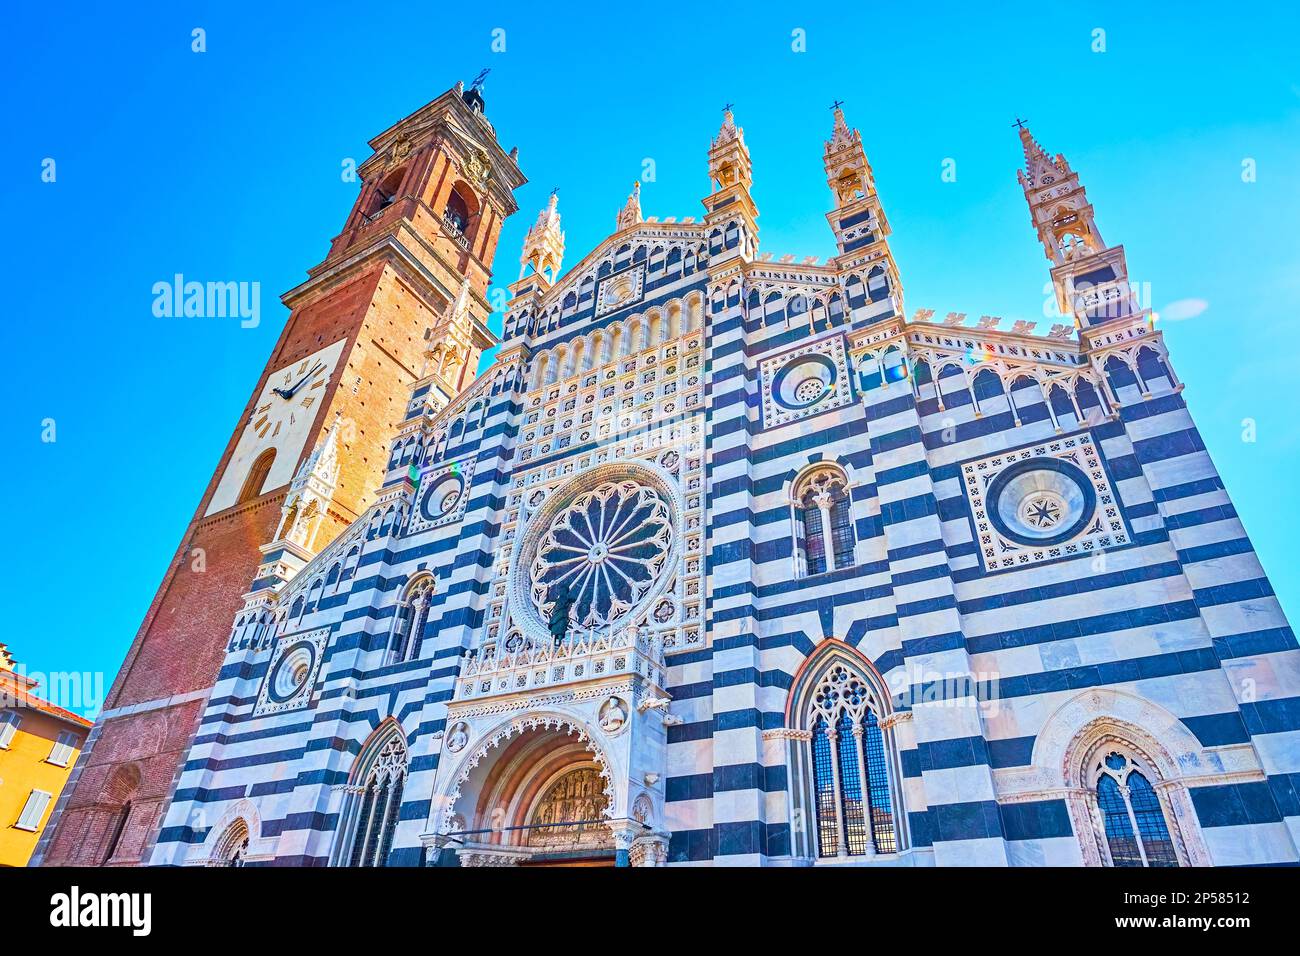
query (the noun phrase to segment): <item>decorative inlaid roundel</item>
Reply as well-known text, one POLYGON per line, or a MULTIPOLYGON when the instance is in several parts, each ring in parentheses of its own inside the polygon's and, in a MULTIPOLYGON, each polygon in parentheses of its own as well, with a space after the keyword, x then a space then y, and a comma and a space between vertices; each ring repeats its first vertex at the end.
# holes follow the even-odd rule
POLYGON ((464 490, 463 481, 458 475, 448 473, 440 477, 438 481, 430 486, 420 498, 420 513, 426 520, 434 521, 449 514, 456 506, 464 490))
POLYGON ((834 335, 764 361, 760 365, 764 426, 770 428, 786 424, 845 405, 852 400, 846 363, 843 335, 834 335))
POLYGON ((835 387, 837 377, 834 363, 824 355, 811 355, 794 359, 779 370, 773 381, 772 388, 773 399, 785 409, 800 410, 816 403, 835 387))
POLYGON ((631 268, 610 276, 601 281, 598 292, 595 314, 600 316, 639 302, 643 296, 645 269, 642 263, 631 268))
POLYGON ((474 467, 474 459, 438 466, 421 475, 413 513, 408 526, 408 534, 454 522, 463 515, 474 467))
POLYGON ((613 624, 644 599, 663 571, 673 543, 674 529, 670 507, 657 490, 632 480, 606 482, 576 497, 553 518, 540 541, 531 568, 533 605, 544 618, 566 591, 574 601, 570 619, 586 628, 600 628, 613 624))
POLYGON ((255 714, 273 713, 307 706, 311 700, 311 689, 317 677, 330 628, 326 627, 280 638, 273 653, 271 666, 263 683, 255 709, 255 714))
POLYGON ((1084 433, 962 464, 963 480, 972 510, 981 560, 986 570, 998 571, 1056 559, 1082 555, 1130 543, 1130 537, 1099 452, 1089 433, 1084 433))
POLYGON ((1077 467, 1056 458, 1018 463, 1001 472, 989 487, 988 498, 995 505, 990 518, 1002 533, 1018 543, 1033 545, 1065 540, 1078 534, 1095 509, 1096 497, 1086 476, 1077 467))
POLYGON ((300 642, 292 647, 277 663, 271 675, 269 692, 269 697, 277 703, 283 703, 300 693, 306 686, 315 664, 315 650, 309 642, 300 642))

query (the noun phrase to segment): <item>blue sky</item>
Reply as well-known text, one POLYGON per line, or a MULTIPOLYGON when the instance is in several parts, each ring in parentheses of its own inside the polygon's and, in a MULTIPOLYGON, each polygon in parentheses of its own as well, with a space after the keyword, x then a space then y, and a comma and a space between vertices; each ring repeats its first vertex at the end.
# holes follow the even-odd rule
POLYGON ((706 148, 729 101, 752 149, 763 251, 825 257, 833 252, 821 155, 836 98, 862 132, 890 223, 908 307, 1040 320, 1048 271, 1014 173, 1022 157, 1012 121, 1022 115, 1049 152, 1064 152, 1085 183, 1105 241, 1125 244, 1132 279, 1148 285, 1190 407, 1285 607, 1296 611, 1300 574, 1286 557, 1299 517, 1300 424, 1293 412, 1300 257, 1293 226, 1300 218, 1300 64, 1291 51, 1299 15, 1266 5, 1182 4, 1176 20, 1126 4, 1071 4, 996 12, 946 5, 860 5, 848 17, 825 5, 751 5, 729 20, 719 7, 633 5, 561 10, 530 5, 345 4, 185 3, 86 6, 54 2, 16 6, 0 41, 0 104, 6 127, 0 182, 9 240, 3 268, 8 331, 3 488, 15 537, 0 559, 12 624, 1 638, 31 671, 115 673, 287 315, 277 299, 322 258, 356 195, 340 174, 345 159, 365 159, 367 139, 486 65, 488 112, 506 148, 517 144, 528 183, 516 193, 522 210, 503 230, 497 280, 514 280, 522 234, 558 184, 571 264, 606 235, 645 158, 654 159, 655 181, 642 184, 645 215, 699 216, 707 185, 706 148), (154 317, 151 287, 179 272, 191 279, 261 283, 262 323, 154 317), (206 30, 206 53, 191 52, 193 28, 206 30), (55 419, 57 441, 41 441, 43 420, 55 419), (55 182, 41 182, 43 159, 55 159, 55 182), (942 180, 944 160, 956 161, 956 182, 942 180), (1243 160, 1254 160, 1255 182, 1242 182, 1243 160), (505 52, 491 50, 496 29, 504 30, 505 52), (1255 441, 1242 441, 1245 419, 1254 420, 1255 441))

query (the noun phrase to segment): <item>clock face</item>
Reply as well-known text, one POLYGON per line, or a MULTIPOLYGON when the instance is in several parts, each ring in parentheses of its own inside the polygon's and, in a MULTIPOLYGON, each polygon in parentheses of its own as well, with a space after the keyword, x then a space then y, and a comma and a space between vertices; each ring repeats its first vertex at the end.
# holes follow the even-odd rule
POLYGON ((236 447, 207 509, 209 515, 238 503, 239 496, 254 464, 264 452, 273 448, 275 456, 265 482, 252 493, 260 494, 288 483, 292 478, 300 454, 325 396, 328 384, 346 343, 346 338, 271 373, 256 401, 236 447))

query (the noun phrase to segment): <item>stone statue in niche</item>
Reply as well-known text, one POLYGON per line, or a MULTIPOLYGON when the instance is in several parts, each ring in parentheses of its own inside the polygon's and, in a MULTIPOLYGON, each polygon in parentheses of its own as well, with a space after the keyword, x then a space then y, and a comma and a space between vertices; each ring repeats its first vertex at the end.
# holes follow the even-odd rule
POLYGON ((463 721, 457 723, 452 727, 447 739, 448 741, 447 745, 450 752, 454 753, 458 752, 464 748, 468 741, 468 727, 463 721))
POLYGON ((627 719, 627 713, 618 697, 612 696, 605 703, 600 712, 600 727, 607 733, 613 734, 619 731, 624 725, 627 719))

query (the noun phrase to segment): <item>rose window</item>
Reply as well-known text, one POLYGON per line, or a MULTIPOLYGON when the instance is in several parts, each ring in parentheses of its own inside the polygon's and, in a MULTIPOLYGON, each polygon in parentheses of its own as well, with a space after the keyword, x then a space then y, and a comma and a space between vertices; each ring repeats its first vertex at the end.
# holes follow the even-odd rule
POLYGON ((569 619, 576 625, 593 629, 609 625, 637 606, 655 585, 668 560, 674 533, 670 505, 658 490, 635 481, 607 482, 577 496, 551 519, 538 543, 530 570, 532 603, 545 621, 557 600, 567 593, 573 601, 569 619))

